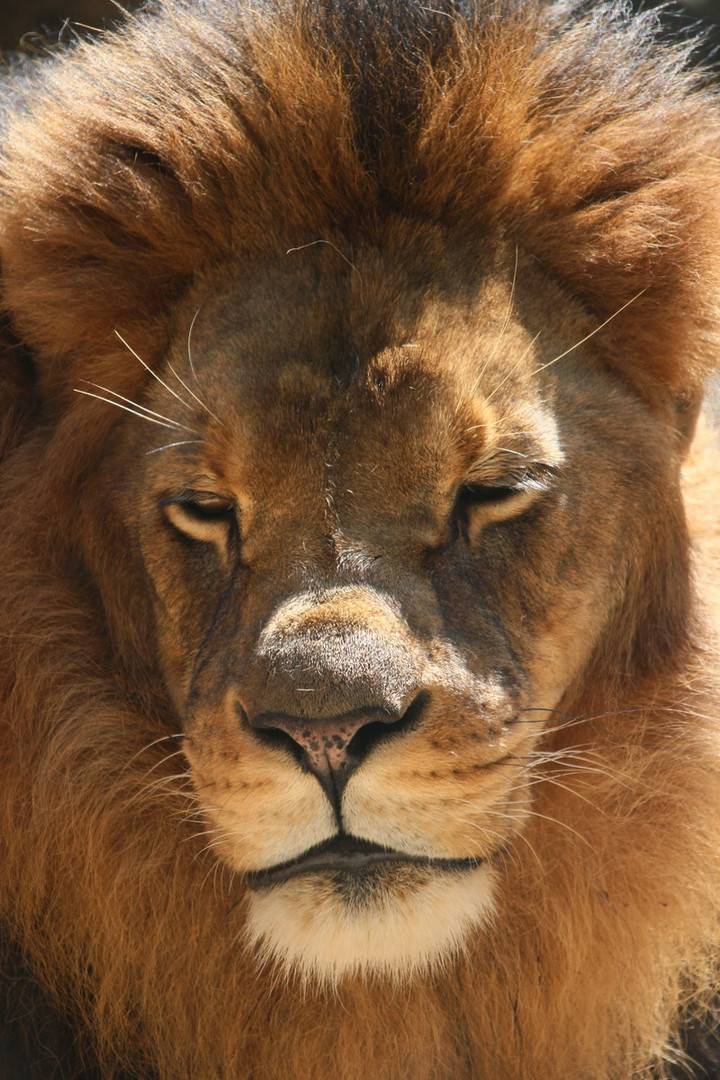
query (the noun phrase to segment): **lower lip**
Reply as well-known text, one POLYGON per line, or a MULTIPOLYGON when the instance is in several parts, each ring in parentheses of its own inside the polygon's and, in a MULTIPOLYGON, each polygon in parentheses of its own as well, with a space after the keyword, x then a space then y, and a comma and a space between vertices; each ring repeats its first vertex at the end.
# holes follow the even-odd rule
POLYGON ((297 859, 268 868, 247 874, 246 879, 250 887, 255 890, 283 883, 295 877, 311 873, 328 872, 349 875, 360 874, 375 866, 395 863, 434 869, 446 872, 461 872, 476 868, 483 861, 478 859, 440 859, 410 855, 389 849, 383 849, 366 842, 358 842, 352 845, 340 845, 332 841, 318 846, 297 859))

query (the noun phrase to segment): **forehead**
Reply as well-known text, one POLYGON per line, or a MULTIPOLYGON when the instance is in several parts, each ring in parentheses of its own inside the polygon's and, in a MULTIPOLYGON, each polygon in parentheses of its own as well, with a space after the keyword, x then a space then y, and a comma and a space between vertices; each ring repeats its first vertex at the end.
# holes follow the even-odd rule
POLYGON ((226 423, 236 418, 249 434, 254 418, 286 415, 288 424, 312 416, 316 432, 320 418, 345 424, 360 416, 366 426, 375 418, 388 417, 398 424, 427 413, 426 421, 446 431, 451 413, 481 428, 510 403, 516 418, 529 406, 528 427, 542 388, 525 377, 534 351, 533 331, 520 319, 510 317, 516 284, 509 272, 480 270, 470 284, 434 267, 431 277, 424 265, 398 263, 376 252, 364 253, 351 265, 324 253, 294 251, 272 266, 229 268, 226 279, 203 296, 192 316, 192 333, 178 338, 173 361, 192 366, 192 374, 205 395, 224 412, 226 423))
POLYGON ((236 493, 249 521, 260 521, 260 506, 282 506, 299 515, 326 515, 324 504, 348 527, 361 521, 365 531, 375 516, 380 530, 393 518, 413 519, 422 532, 429 507, 455 489, 469 469, 501 447, 503 452, 552 463, 560 451, 545 381, 527 377, 538 366, 535 327, 510 314, 518 296, 512 265, 499 272, 478 273, 470 286, 434 266, 431 277, 423 264, 401 264, 371 251, 349 264, 335 254, 294 252, 274 265, 231 268, 187 305, 170 361, 203 403, 196 416, 203 439, 181 450, 174 465, 163 455, 167 473, 186 470, 190 458, 196 459, 198 473, 215 477, 236 493), (388 502, 389 489, 398 491, 397 503, 388 502))

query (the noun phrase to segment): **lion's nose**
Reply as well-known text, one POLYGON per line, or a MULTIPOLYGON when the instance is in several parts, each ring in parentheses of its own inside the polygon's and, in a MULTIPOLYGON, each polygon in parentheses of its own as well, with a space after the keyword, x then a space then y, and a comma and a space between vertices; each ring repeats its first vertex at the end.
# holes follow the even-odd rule
POLYGON ((303 768, 315 774, 339 815, 341 795, 351 775, 378 742, 414 723, 426 684, 427 660, 402 615, 383 595, 366 586, 346 586, 288 597, 272 614, 255 643, 238 664, 238 714, 266 740, 290 751, 303 768))
POLYGON ((246 717, 251 725, 270 734, 277 733, 286 745, 288 740, 301 765, 316 776, 339 817, 342 794, 349 777, 362 762, 372 747, 386 735, 400 728, 404 730, 412 724, 421 706, 420 701, 401 714, 382 709, 358 710, 338 716, 319 718, 297 717, 279 713, 262 713, 255 717, 246 717))

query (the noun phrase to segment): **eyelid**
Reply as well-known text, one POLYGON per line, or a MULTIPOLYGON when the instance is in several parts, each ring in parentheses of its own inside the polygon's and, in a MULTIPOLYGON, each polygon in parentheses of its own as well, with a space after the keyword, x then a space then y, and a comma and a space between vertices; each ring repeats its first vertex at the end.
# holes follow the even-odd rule
POLYGON ((216 508, 229 510, 234 507, 234 501, 231 497, 213 493, 207 493, 203 492, 194 494, 178 501, 180 505, 185 505, 198 506, 210 509, 216 508))
POLYGON ((229 508, 235 505, 235 499, 230 493, 200 489, 188 488, 167 494, 160 502, 160 506, 196 504, 227 503, 229 508))
POLYGON ((547 462, 528 462, 518 455, 518 460, 508 462, 505 458, 503 463, 510 466, 501 471, 498 467, 501 463, 496 457, 481 463, 470 471, 461 487, 471 489, 501 489, 518 493, 548 490, 555 483, 559 470, 558 466, 547 462))

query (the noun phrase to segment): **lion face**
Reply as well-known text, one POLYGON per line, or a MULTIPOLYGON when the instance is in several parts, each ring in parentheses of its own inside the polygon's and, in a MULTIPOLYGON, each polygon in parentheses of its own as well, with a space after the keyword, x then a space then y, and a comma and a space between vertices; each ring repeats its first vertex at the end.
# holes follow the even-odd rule
POLYGON ((171 428, 129 419, 111 465, 124 506, 141 505, 140 516, 122 511, 147 577, 166 683, 184 723, 186 755, 211 844, 222 861, 248 880, 248 938, 262 953, 306 974, 331 979, 359 969, 403 974, 442 958, 493 915, 495 879, 532 811, 533 768, 543 757, 542 733, 562 720, 562 698, 591 660, 632 573, 633 538, 644 515, 655 514, 648 491, 671 491, 661 426, 630 392, 572 347, 589 333, 585 315, 553 320, 554 286, 534 280, 532 266, 479 267, 475 286, 459 295, 450 272, 428 291, 419 268, 371 251, 339 271, 334 253, 296 252, 269 269, 226 267, 177 313, 177 341, 143 403, 148 414, 171 428), (641 460, 645 475, 628 470, 626 462, 641 460))

